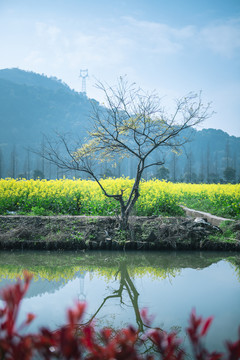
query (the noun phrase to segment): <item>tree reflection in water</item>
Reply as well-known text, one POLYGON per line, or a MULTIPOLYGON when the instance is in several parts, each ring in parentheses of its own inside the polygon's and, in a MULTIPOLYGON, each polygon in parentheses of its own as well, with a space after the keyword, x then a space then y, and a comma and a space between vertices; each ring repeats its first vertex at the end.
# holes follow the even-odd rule
POLYGON ((143 332, 145 327, 149 327, 149 325, 144 322, 141 316, 139 308, 138 301, 139 294, 129 274, 127 267, 127 260, 120 260, 119 268, 115 275, 115 279, 120 278, 119 283, 119 287, 117 290, 113 290, 112 294, 105 297, 100 305, 96 311, 91 317, 85 324, 93 321, 108 300, 115 298, 120 298, 120 304, 124 305, 123 296, 123 292, 126 291, 130 300, 135 313, 136 323, 138 327, 138 332, 143 332))
MULTIPOLYGON (((105 297, 104 298, 101 304, 87 322, 78 325, 78 331, 84 326, 91 323, 96 318, 100 311, 109 299, 120 298, 120 305, 126 305, 123 300, 123 294, 125 290, 131 302, 135 315, 138 333, 138 339, 140 340, 142 336, 146 330, 151 328, 150 324, 147 319, 143 316, 141 314, 138 303, 139 293, 136 288, 129 274, 127 267, 127 259, 121 259, 119 265, 119 267, 115 275, 115 279, 119 279, 119 287, 117 290, 113 290, 112 294, 105 297)), ((151 339, 147 336, 142 343, 142 354, 153 352, 159 352, 151 339)), ((111 330, 116 331, 111 325, 111 330)))

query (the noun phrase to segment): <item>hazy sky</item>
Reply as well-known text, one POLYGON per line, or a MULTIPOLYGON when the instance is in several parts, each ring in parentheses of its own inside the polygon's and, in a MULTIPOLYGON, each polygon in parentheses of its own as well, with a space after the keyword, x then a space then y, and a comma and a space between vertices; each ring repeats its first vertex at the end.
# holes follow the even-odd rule
POLYGON ((105 0, 0 0, 0 69, 16 67, 59 78, 77 91, 81 91, 80 69, 88 68, 89 74, 87 81, 87 95, 101 101, 101 96, 94 86, 96 79, 104 81, 112 85, 116 83, 118 77, 126 74, 131 82, 135 82, 144 89, 151 91, 155 89, 169 105, 171 99, 185 95, 189 92, 202 90, 205 103, 212 101, 212 107, 216 114, 204 123, 203 127, 222 129, 231 135, 240 136, 240 0, 105 0))

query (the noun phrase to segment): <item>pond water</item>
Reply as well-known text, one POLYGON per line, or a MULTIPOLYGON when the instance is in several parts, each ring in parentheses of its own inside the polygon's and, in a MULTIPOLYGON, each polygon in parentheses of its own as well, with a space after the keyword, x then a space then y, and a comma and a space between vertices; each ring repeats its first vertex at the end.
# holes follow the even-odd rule
MULTIPOLYGON (((178 330, 180 338, 185 338, 185 332, 191 310, 195 308, 198 315, 205 317, 213 315, 214 320, 206 340, 209 349, 225 350, 224 340, 236 340, 240 319, 240 254, 216 252, 148 252, 140 253, 130 252, 126 253, 110 252, 26 252, 0 252, 0 288, 15 282, 16 276, 21 276, 24 269, 29 270, 34 276, 27 294, 22 303, 19 319, 19 323, 23 320, 27 312, 33 312, 38 316, 28 329, 35 332, 39 326, 46 325, 53 329, 64 323, 66 318, 66 309, 74 304, 76 299, 88 302, 84 322, 95 319, 97 326, 110 326, 116 329, 131 324, 144 331, 144 327, 139 313, 140 309, 147 307, 150 314, 154 314, 153 326, 157 326, 165 330, 178 330)), ((186 338, 184 346, 188 347, 186 338)), ((4 303, 0 300, 1 308, 4 303)))

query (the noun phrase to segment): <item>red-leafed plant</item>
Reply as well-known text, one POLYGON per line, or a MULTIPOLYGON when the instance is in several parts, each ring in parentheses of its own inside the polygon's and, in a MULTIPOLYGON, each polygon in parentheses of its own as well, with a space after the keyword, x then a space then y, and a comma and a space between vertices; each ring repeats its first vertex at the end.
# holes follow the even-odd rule
MULTIPOLYGON (((15 285, 2 289, 1 296, 5 304, 0 311, 0 360, 27 360, 36 358, 49 360, 53 359, 74 360, 152 360, 156 359, 171 360, 183 360, 187 355, 181 347, 181 341, 174 332, 169 333, 165 332, 160 329, 153 329, 141 336, 138 330, 130 326, 119 331, 114 331, 108 328, 105 328, 97 332, 92 323, 80 326, 81 321, 86 307, 86 303, 77 303, 74 308, 68 310, 67 317, 67 323, 56 331, 51 331, 46 328, 41 328, 38 333, 34 334, 21 335, 22 330, 32 322, 35 316, 32 314, 28 314, 26 320, 16 329, 16 321, 21 301, 29 286, 31 275, 25 272, 23 284, 19 279, 15 285), (152 341, 151 353, 140 354, 142 347, 148 341, 152 341)), ((193 358, 197 360, 235 360, 240 359, 240 331, 239 338, 236 342, 226 342, 227 354, 215 352, 209 353, 203 344, 203 339, 206 335, 213 319, 211 317, 205 320, 197 316, 193 310, 190 317, 190 323, 187 331, 193 350, 193 358)), ((147 324, 150 319, 147 314, 146 308, 140 314, 147 324)))

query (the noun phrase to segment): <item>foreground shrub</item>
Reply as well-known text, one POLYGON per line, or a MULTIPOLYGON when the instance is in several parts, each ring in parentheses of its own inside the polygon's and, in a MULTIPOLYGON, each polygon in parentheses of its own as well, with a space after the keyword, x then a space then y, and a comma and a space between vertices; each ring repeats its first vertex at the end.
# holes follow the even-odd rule
MULTIPOLYGON (((20 304, 29 286, 31 275, 25 272, 23 284, 19 279, 16 284, 8 287, 2 290, 1 296, 5 304, 0 311, 0 360, 28 360, 36 358, 44 359, 48 360, 52 359, 79 360, 149 360, 159 359, 168 360, 183 360, 187 355, 181 347, 181 341, 174 332, 167 333, 159 329, 153 329, 142 335, 134 328, 130 326, 119 331, 114 331, 108 328, 104 328, 99 332, 96 331, 93 324, 84 325, 80 326, 85 308, 85 303, 77 303, 73 309, 69 309, 67 315, 67 323, 56 331, 51 331, 46 328, 41 328, 37 334, 31 334, 21 335, 22 330, 26 328, 34 319, 34 315, 29 313, 25 321, 16 329, 16 322, 20 304), (152 349, 156 350, 144 354, 140 354, 142 345, 150 341, 152 349)), ((187 332, 192 346, 194 359, 201 360, 221 360, 225 359, 234 360, 240 359, 240 332, 239 339, 235 342, 227 342, 227 355, 216 352, 209 353, 204 346, 202 341, 207 333, 212 321, 211 317, 205 320, 197 316, 193 310, 190 318, 190 322, 187 332)), ((146 324, 149 322, 146 310, 144 309, 141 314, 146 324)))

